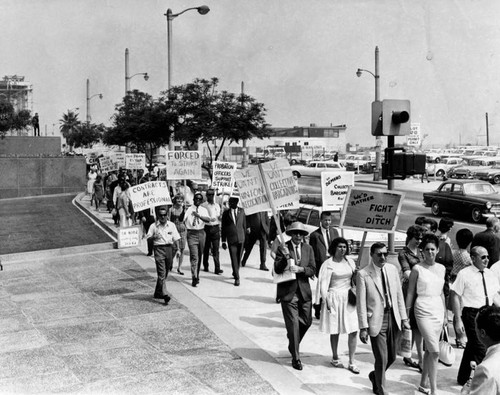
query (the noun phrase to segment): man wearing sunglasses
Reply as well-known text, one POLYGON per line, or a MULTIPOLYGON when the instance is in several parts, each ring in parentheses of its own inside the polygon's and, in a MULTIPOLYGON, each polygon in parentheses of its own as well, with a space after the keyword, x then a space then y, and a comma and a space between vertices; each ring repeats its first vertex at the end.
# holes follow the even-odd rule
POLYGON ((488 267, 490 257, 486 248, 478 246, 472 248, 470 253, 473 264, 461 270, 458 274, 455 281, 451 286, 451 300, 452 310, 456 318, 455 325, 455 331, 458 337, 463 336, 464 332, 467 336, 467 342, 458 373, 457 381, 460 385, 464 385, 467 381, 470 375, 470 362, 475 361, 478 365, 483 359, 486 352, 486 348, 478 338, 475 329, 475 318, 481 307, 497 303, 500 286, 498 279, 495 275, 488 267))
POLYGON ((178 250, 178 242, 180 236, 174 223, 167 220, 168 211, 166 207, 161 207, 158 211, 158 220, 150 226, 147 234, 148 244, 152 241, 157 274, 157 281, 154 296, 155 299, 164 299, 166 306, 171 299, 167 292, 166 282, 168 273, 171 269, 173 260, 173 252, 178 250))
POLYGON ((360 331, 360 340, 366 344, 369 336, 375 360, 374 369, 368 376, 372 384, 373 393, 380 395, 388 394, 385 387, 385 372, 392 364, 396 358, 398 333, 402 328, 411 329, 407 317, 405 303, 400 282, 398 271, 394 265, 385 263, 388 253, 386 245, 377 241, 370 247, 371 261, 366 267, 358 271, 357 278, 357 308, 360 331))

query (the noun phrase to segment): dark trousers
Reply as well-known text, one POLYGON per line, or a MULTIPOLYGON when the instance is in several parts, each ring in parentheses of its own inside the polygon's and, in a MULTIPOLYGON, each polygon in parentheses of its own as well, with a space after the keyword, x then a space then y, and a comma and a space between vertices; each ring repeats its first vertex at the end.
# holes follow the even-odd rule
POLYGON ((244 247, 244 255, 242 261, 242 265, 244 266, 248 259, 253 247, 257 240, 259 240, 260 248, 260 267, 265 266, 266 260, 267 243, 266 234, 262 232, 252 232, 246 235, 244 247))
POLYGON ((206 225, 205 228, 206 239, 203 254, 203 265, 204 269, 208 270, 209 266, 208 262, 210 249, 212 249, 212 254, 214 262, 214 271, 218 272, 220 269, 219 250, 220 238, 220 229, 219 225, 210 226, 206 225))
POLYGON ((239 270, 241 262, 242 253, 243 247, 243 243, 238 243, 236 244, 229 244, 228 247, 231 262, 234 280, 239 280, 239 270))
POLYGON ((167 277, 172 265, 172 246, 163 245, 161 246, 154 246, 154 255, 157 273, 157 281, 155 290, 154 294, 154 298, 163 299, 167 294, 167 290, 166 283, 167 277))
POLYGON ((385 372, 394 362, 396 360, 399 331, 393 315, 392 308, 384 312, 384 316, 382 326, 379 334, 374 337, 370 337, 372 349, 375 360, 374 368, 375 380, 379 395, 386 395, 385 385, 386 381, 385 376, 385 372))
POLYGON ((471 370, 469 362, 474 361, 479 365, 482 361, 486 352, 486 348, 477 337, 475 329, 475 318, 479 309, 464 307, 462 311, 462 319, 467 337, 467 344, 463 354, 457 377, 457 381, 460 385, 464 385, 469 378, 471 370))
POLYGON ((300 292, 296 292, 290 302, 281 302, 282 311, 287 332, 287 337, 289 341, 288 349, 291 354, 293 359, 296 360, 300 359, 299 349, 299 345, 303 337, 311 325, 312 323, 312 302, 304 300, 300 292))

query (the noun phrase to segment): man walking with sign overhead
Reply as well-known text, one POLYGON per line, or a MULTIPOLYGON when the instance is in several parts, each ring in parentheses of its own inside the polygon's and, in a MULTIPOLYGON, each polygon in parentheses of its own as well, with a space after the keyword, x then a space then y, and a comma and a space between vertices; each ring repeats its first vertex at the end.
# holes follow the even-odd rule
POLYGON ((372 261, 364 268, 358 271, 357 278, 357 307, 361 341, 366 344, 370 336, 371 345, 375 359, 374 370, 368 374, 372 385, 373 393, 380 395, 388 394, 385 388, 385 372, 392 364, 396 358, 398 334, 402 326, 406 329, 410 329, 407 317, 405 304, 398 274, 396 267, 390 264, 386 266, 386 260, 388 253, 385 244, 378 242, 372 245, 370 249, 372 261))
POLYGON ((302 223, 298 222, 294 222, 287 228, 286 232, 292 239, 286 243, 285 247, 279 247, 274 264, 274 270, 276 274, 281 274, 288 270, 295 274, 295 279, 277 284, 277 297, 281 301, 281 305, 289 342, 288 349, 292 356, 292 367, 298 370, 302 370, 302 365, 299 352, 299 345, 303 337, 311 325, 312 321, 312 295, 309 283, 309 278, 315 275, 315 270, 314 253, 311 246, 303 242, 303 237, 309 234, 302 223))

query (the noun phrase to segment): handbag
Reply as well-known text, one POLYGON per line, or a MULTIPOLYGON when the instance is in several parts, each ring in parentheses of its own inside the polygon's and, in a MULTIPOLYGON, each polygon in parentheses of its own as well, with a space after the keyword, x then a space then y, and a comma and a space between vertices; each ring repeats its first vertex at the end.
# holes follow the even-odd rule
POLYGON ((272 272, 273 278, 273 283, 276 284, 282 283, 284 282, 296 280, 296 276, 295 273, 291 272, 290 269, 290 265, 295 263, 293 259, 288 259, 288 263, 287 267, 284 271, 283 273, 279 274, 274 272, 274 268, 272 272))
POLYGON ((411 329, 403 329, 400 338, 400 344, 398 355, 399 355, 405 358, 411 358, 412 354, 412 333, 411 329))
POLYGON ((350 283, 351 286, 349 290, 348 291, 348 304, 352 306, 356 306, 357 299, 356 292, 356 288, 354 279, 356 274, 357 273, 353 270, 350 283))
POLYGON ((455 351, 449 342, 448 328, 445 324, 441 333, 439 344, 439 362, 446 366, 451 367, 455 360, 455 351))

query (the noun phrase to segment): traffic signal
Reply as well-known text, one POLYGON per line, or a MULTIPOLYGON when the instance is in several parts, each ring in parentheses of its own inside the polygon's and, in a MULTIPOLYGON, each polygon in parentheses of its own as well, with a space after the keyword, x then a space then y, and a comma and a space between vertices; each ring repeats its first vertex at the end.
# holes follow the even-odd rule
POLYGON ((382 176, 383 179, 400 179, 404 180, 407 176, 421 174, 425 174, 426 154, 418 154, 405 152, 403 148, 386 148, 385 153, 385 162, 382 166, 383 173, 382 176), (403 151, 401 152, 395 152, 397 151, 403 151))
POLYGON ((410 100, 384 100, 372 102, 372 135, 377 136, 400 136, 410 134, 410 100))

